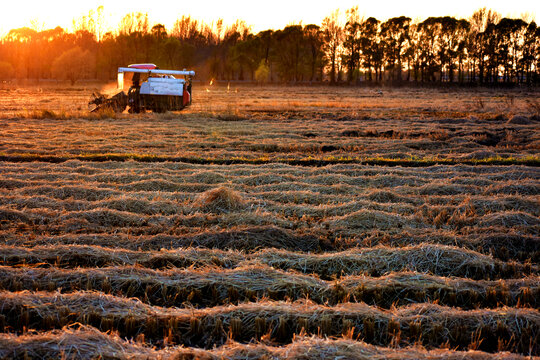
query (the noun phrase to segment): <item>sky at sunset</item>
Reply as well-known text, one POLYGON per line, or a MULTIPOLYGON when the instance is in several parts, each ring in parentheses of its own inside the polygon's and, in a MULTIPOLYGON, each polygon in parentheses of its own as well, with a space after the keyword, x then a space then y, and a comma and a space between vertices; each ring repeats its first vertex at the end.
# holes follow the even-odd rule
POLYGON ((538 23, 540 12, 540 1, 528 0, 457 0, 447 1, 429 0, 412 1, 396 0, 373 1, 357 0, 278 0, 268 1, 246 0, 198 0, 186 1, 144 0, 117 1, 109 0, 93 0, 75 1, 71 0, 29 1, 3 0, 0 18, 0 33, 4 34, 11 29, 32 25, 38 28, 51 28, 59 25, 68 30, 72 29, 72 20, 86 14, 100 5, 104 6, 105 22, 109 28, 115 28, 125 14, 131 12, 139 12, 148 13, 151 24, 161 23, 170 28, 176 19, 186 14, 208 23, 222 18, 227 25, 238 19, 245 20, 254 32, 273 28, 277 29, 293 23, 312 24, 321 24, 323 18, 338 8, 343 11, 354 6, 358 6, 361 14, 367 17, 373 16, 381 20, 396 16, 406 15, 414 19, 424 19, 429 16, 440 16, 447 15, 468 18, 477 8, 486 7, 499 11, 503 16, 518 17, 525 13, 529 13, 531 19, 538 23))

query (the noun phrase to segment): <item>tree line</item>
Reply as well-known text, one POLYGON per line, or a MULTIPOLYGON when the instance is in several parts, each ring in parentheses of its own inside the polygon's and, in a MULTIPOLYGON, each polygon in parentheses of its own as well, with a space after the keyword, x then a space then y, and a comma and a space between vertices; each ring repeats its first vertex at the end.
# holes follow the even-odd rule
POLYGON ((163 68, 180 69, 184 68, 195 69, 200 80, 209 80, 302 83, 448 83, 471 84, 519 84, 536 85, 540 83, 540 28, 534 22, 522 19, 504 18, 496 12, 485 8, 477 10, 469 19, 457 19, 453 17, 430 17, 420 22, 405 16, 391 18, 383 22, 372 17, 362 18, 357 7, 346 10, 343 21, 338 9, 326 17, 320 25, 291 25, 279 30, 269 30, 253 33, 243 20, 226 27, 221 20, 208 24, 187 16, 180 17, 169 30, 162 24, 151 25, 146 13, 131 13, 124 16, 116 31, 104 31, 102 6, 74 22, 74 30, 70 33, 61 28, 38 30, 26 27, 11 30, 0 41, 0 79, 69 79, 73 83, 79 79, 94 79, 109 80, 114 78, 118 67, 133 63, 152 62, 163 68))

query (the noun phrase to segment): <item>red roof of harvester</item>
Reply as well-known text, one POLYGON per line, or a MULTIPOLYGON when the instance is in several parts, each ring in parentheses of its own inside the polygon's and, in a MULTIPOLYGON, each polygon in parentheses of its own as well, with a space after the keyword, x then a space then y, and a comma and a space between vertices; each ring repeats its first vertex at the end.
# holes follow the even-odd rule
POLYGON ((157 69, 157 66, 154 64, 132 64, 127 67, 131 68, 142 69, 146 70, 150 70, 157 69))

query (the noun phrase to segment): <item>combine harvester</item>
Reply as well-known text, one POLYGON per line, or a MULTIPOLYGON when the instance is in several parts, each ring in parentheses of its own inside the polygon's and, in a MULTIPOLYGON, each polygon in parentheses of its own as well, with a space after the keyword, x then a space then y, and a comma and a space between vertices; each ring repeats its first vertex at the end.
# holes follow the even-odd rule
POLYGON ((92 99, 89 103, 92 107, 90 111, 94 112, 105 108, 109 108, 116 112, 122 112, 128 107, 129 113, 138 113, 150 110, 155 112, 176 111, 181 110, 192 103, 192 77, 196 75, 194 71, 165 70, 159 69, 155 64, 134 64, 127 67, 122 67, 118 68, 118 89, 122 91, 110 98, 99 93, 92 93, 92 99), (126 96, 124 90, 124 74, 132 73, 132 83, 126 96), (175 78, 175 76, 182 76, 185 78, 175 78))

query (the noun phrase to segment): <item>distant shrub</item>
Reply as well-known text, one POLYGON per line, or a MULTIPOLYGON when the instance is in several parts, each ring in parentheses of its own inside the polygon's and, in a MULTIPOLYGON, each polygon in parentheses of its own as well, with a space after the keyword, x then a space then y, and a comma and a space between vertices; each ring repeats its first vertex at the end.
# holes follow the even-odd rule
POLYGON ((261 61, 260 65, 259 66, 255 72, 255 79, 256 79, 258 83, 265 83, 268 79, 270 70, 269 69, 268 65, 266 65, 264 61, 261 61))

